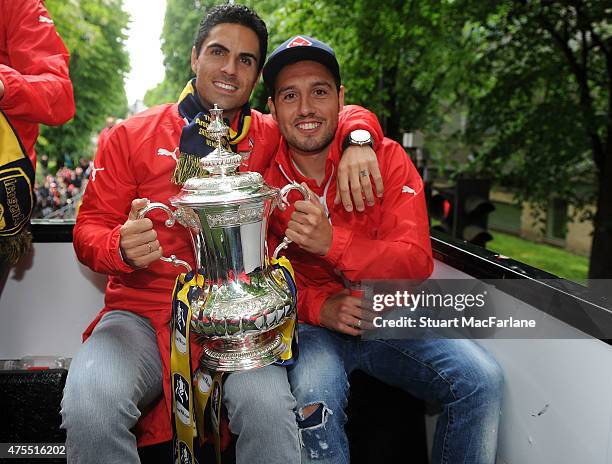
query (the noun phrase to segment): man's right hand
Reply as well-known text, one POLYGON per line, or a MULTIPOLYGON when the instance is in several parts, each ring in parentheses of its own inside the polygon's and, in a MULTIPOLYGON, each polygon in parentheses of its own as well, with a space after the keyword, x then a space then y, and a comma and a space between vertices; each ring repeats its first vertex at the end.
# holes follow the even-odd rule
POLYGON ((384 188, 376 154, 369 145, 361 146, 350 145, 343 153, 338 167, 337 186, 337 190, 334 204, 338 205, 342 202, 346 211, 349 212, 353 211, 353 202, 358 212, 364 211, 364 205, 363 196, 365 196, 368 206, 374 206, 374 195, 370 178, 373 180, 378 197, 383 197, 384 188))
POLYGON ((349 290, 346 289, 341 292, 329 297, 321 307, 320 316, 320 321, 321 325, 332 330, 350 335, 357 336, 362 334, 365 329, 374 327, 372 322, 375 316, 372 312, 366 309, 362 308, 362 298, 351 296, 349 290))
POLYGON ((153 227, 152 221, 148 218, 138 219, 138 212, 148 204, 148 199, 141 199, 132 200, 131 208, 128 219, 120 228, 120 248, 124 261, 130 266, 136 269, 142 269, 148 267, 148 265, 157 260, 162 256, 162 249, 157 239, 157 234, 153 227))

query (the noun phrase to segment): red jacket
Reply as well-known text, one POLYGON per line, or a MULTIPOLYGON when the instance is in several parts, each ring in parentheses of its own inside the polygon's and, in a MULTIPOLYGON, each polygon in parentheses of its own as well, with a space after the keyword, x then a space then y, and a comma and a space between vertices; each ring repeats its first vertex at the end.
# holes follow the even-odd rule
MULTIPOLYGON (((123 262, 119 252, 119 228, 127 219, 134 198, 147 198, 152 202, 168 203, 168 199, 180 191, 180 187, 170 181, 175 167, 181 130, 185 123, 179 114, 176 103, 156 107, 134 116, 112 128, 102 144, 98 148, 94 166, 74 228, 74 246, 79 260, 95 271, 109 275, 105 296, 105 307, 86 331, 85 338, 89 335, 104 312, 117 309, 129 310, 148 318, 156 330, 164 372, 164 387, 166 402, 159 402, 151 412, 145 415, 139 423, 137 432, 140 446, 169 440, 173 434, 170 425, 170 385, 169 326, 172 292, 177 274, 184 271, 158 260, 143 270, 135 270, 123 262)), ((239 153, 250 153, 247 162, 249 170, 264 172, 277 148, 280 135, 273 118, 253 110, 251 124, 248 135, 238 146, 239 153)), ((152 220, 165 256, 173 254, 195 266, 190 236, 186 229, 178 224, 171 228, 165 227, 166 214, 158 209, 146 215, 152 220)), ((350 107, 351 121, 343 125, 343 135, 356 128, 378 127, 378 123, 373 113, 358 107, 350 107)), ((192 345, 193 367, 197 366, 199 351, 198 346, 192 345)))
POLYGON ((50 125, 61 125, 73 117, 75 110, 72 84, 69 77, 69 53, 56 31, 55 27, 41 0, 0 0, 0 76, 5 88, 4 95, 0 100, 0 108, 8 118, 19 137, 34 166, 36 166, 36 158, 34 146, 39 133, 39 123, 50 125))
MULTIPOLYGON (((327 255, 321 257, 313 255, 292 244, 282 253, 289 258, 295 271, 298 288, 298 316, 301 321, 320 326, 320 308, 328 297, 343 290, 347 285, 369 279, 421 279, 429 277, 433 269, 433 262, 422 180, 406 153, 398 143, 386 138, 376 148, 379 165, 385 189, 383 199, 376 198, 374 207, 366 207, 364 212, 347 213, 341 204, 335 207, 336 177, 340 147, 342 138, 336 137, 330 149, 326 169, 326 178, 320 187, 314 180, 303 177, 295 167, 289 156, 286 142, 282 140, 274 162, 268 169, 264 177, 267 183, 278 188, 293 180, 299 183, 306 182, 309 188, 320 197, 321 201, 327 209, 333 229, 332 243, 327 255)), ((284 212, 276 209, 270 222, 269 249, 273 250, 282 239, 294 207, 288 207, 284 212)), ((298 192, 291 192, 288 200, 292 202, 301 198, 298 192)))

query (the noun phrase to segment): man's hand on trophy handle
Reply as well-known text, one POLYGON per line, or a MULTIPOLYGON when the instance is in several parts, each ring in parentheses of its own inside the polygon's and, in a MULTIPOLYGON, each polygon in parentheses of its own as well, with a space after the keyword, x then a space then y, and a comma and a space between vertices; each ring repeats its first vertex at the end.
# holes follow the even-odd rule
POLYGON ((134 220, 143 219, 139 217, 141 212, 150 202, 148 198, 139 198, 132 200, 131 207, 130 211, 128 215, 128 219, 134 220))
POLYGON ((338 205, 341 201, 346 211, 351 212, 353 209, 353 202, 357 211, 364 211, 364 203, 363 198, 365 198, 369 207, 374 205, 374 193, 372 187, 372 180, 378 197, 382 197, 384 192, 384 188, 376 154, 372 148, 368 145, 359 146, 351 145, 344 152, 339 163, 337 181, 337 190, 334 203, 338 205))
MULTIPOLYGON (((312 192, 310 191, 305 183, 299 184, 293 180, 292 182, 286 185, 280 190, 277 198, 276 205, 281 211, 285 211, 289 203, 288 195, 293 190, 298 190, 302 195, 305 201, 308 201, 312 196, 312 192)), ((292 243, 292 241, 286 234, 282 242, 277 246, 272 255, 273 259, 277 259, 280 252, 288 247, 288 245, 292 243)))
POLYGON ((136 269, 140 269, 148 267, 153 262, 161 258, 163 251, 157 239, 157 233, 153 228, 153 224, 151 220, 147 218, 138 218, 140 211, 148 205, 149 199, 140 198, 132 201, 131 208, 126 221, 120 228, 120 242, 119 244, 121 255, 126 263, 130 266, 136 269))
MULTIPOLYGON (((333 230, 328 218, 325 210, 319 201, 317 196, 309 190, 309 200, 301 200, 294 203, 295 210, 291 216, 286 233, 287 238, 293 241, 304 250, 317 255, 324 256, 328 252, 332 242, 333 230)), ((307 189, 306 183, 301 185, 307 189)))

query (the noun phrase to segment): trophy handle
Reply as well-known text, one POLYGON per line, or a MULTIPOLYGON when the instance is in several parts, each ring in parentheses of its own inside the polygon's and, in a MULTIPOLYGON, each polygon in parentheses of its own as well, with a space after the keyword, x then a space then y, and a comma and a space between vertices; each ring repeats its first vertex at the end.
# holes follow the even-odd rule
MULTIPOLYGON (((285 185, 279 192, 279 197, 278 206, 284 210, 289 204, 288 195, 291 190, 298 190, 303 196, 305 200, 309 200, 310 196, 309 192, 306 188, 299 184, 294 181, 289 184, 285 185)), ((273 259, 277 259, 279 252, 287 248, 292 241, 285 236, 282 242, 277 246, 272 255, 273 259)))
MULTIPOLYGON (((168 218, 165 222, 165 227, 173 227, 177 219, 175 213, 163 203, 155 202, 149 204, 138 212, 138 219, 143 219, 148 212, 155 209, 161 209, 168 214, 168 218)), ((192 270, 191 266, 185 261, 179 259, 174 255, 172 255, 168 258, 163 256, 159 259, 172 264, 176 267, 183 266, 186 268, 188 272, 191 272, 192 270)))

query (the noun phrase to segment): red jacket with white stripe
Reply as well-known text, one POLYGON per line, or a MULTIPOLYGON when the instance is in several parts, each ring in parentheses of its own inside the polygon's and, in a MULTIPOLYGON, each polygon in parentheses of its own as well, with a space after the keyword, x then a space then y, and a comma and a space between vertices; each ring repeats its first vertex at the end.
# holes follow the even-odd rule
MULTIPOLYGON (((346 212, 342 204, 334 205, 336 190, 336 175, 342 138, 337 135, 329 151, 326 167, 326 177, 320 187, 313 179, 304 178, 291 160, 286 142, 282 138, 275 160, 264 176, 267 183, 279 188, 292 181, 303 182, 316 194, 326 210, 332 225, 332 244, 327 254, 322 257, 313 255, 292 244, 282 253, 289 258, 295 271, 298 290, 298 316, 300 321, 320 326, 320 310, 326 299, 353 284, 363 280, 384 279, 423 279, 429 277, 433 269, 433 262, 422 180, 403 148, 395 142, 386 138, 375 148, 384 185, 384 198, 375 198, 375 206, 367 206, 363 212, 346 212)), ((270 250, 274 250, 283 237, 294 208, 289 206, 285 211, 275 210, 271 219, 268 245, 270 250)), ((298 192, 292 191, 289 196, 290 203, 302 198, 298 192)))
POLYGON ((34 167, 36 162, 34 146, 39 133, 39 123, 50 125, 61 125, 73 117, 75 110, 72 84, 69 77, 69 53, 56 31, 54 24, 41 0, 0 0, 0 79, 5 86, 4 94, 0 101, 0 109, 8 118, 19 137, 34 167))
MULTIPOLYGON (((164 390, 166 401, 161 401, 148 413, 144 415, 137 426, 138 444, 142 446, 172 439, 170 416, 170 335, 169 328, 172 294, 176 277, 182 270, 162 261, 155 261, 147 269, 135 270, 122 261, 119 251, 120 227, 127 220, 133 198, 144 198, 168 205, 168 199, 180 192, 180 187, 170 182, 179 152, 178 147, 182 129, 185 124, 175 103, 156 107, 134 116, 112 128, 98 149, 93 169, 74 228, 74 246, 79 260, 95 271, 109 275, 105 296, 105 307, 85 332, 86 339, 103 314, 110 310, 127 310, 148 318, 156 331, 164 372, 164 390)), ((251 124, 247 137, 237 145, 240 154, 250 153, 245 163, 248 170, 263 172, 270 163, 278 145, 280 134, 272 117, 252 110, 251 124)), ((178 224, 171 228, 165 226, 166 214, 159 210, 153 210, 146 216, 152 220, 165 256, 175 255, 195 268, 195 261, 189 232, 178 224)), ((361 107, 350 107, 346 113, 351 119, 342 125, 343 136, 358 128, 379 127, 376 116, 361 107)), ((197 368, 200 349, 192 343, 192 365, 197 368)))

